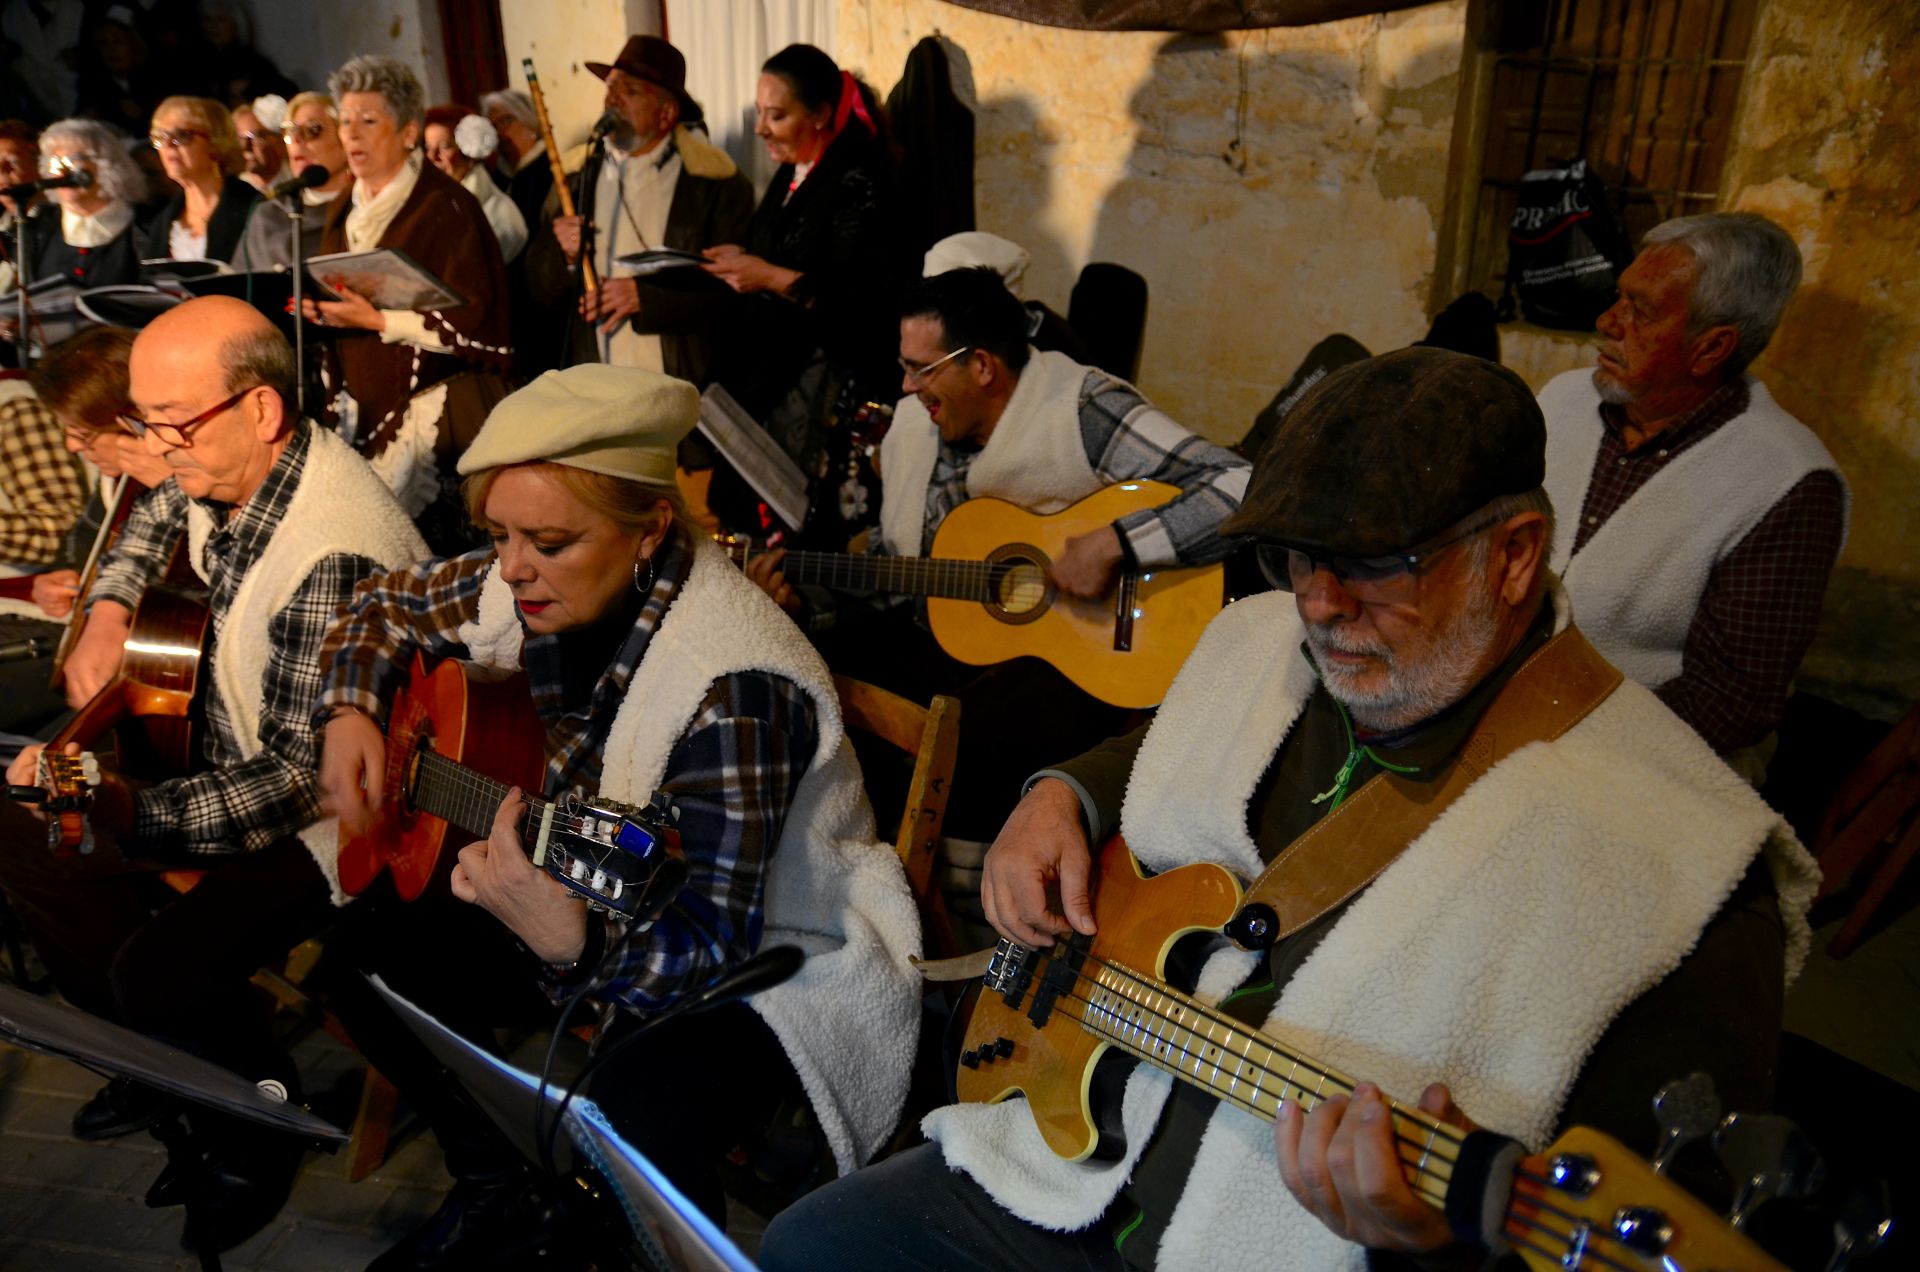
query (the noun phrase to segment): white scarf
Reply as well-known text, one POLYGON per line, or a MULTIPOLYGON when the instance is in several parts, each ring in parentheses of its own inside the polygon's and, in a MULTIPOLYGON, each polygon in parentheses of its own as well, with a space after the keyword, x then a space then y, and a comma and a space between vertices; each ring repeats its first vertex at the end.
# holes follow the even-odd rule
POLYGON ((413 190, 419 178, 422 160, 418 153, 410 153, 399 171, 378 194, 369 196, 364 182, 357 180, 352 187, 351 208, 346 218, 345 229, 348 248, 354 251, 367 251, 375 247, 413 190))

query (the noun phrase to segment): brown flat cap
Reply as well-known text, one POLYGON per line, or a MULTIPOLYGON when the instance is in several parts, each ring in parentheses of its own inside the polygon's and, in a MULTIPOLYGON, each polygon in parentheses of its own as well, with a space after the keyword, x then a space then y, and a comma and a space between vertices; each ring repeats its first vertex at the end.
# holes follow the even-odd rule
POLYGON ((679 100, 683 113, 695 107, 685 90, 686 70, 684 55, 666 40, 650 35, 635 35, 628 39, 613 63, 586 62, 585 67, 603 81, 615 69, 668 90, 679 100))
POLYGON ((1544 482, 1545 421, 1531 392, 1517 375, 1487 360, 1434 348, 1414 347, 1351 363, 1323 379, 1284 418, 1259 453, 1242 506, 1221 525, 1221 532, 1335 555, 1374 556, 1407 551, 1435 537, 1498 496, 1531 492, 1544 482))

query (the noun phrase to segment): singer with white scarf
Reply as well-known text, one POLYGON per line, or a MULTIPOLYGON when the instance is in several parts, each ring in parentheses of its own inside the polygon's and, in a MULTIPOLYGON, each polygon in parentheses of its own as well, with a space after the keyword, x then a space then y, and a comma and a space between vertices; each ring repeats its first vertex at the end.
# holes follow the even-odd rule
POLYGON ((391 248, 402 251, 463 299, 462 305, 423 312, 380 308, 349 290, 341 301, 307 300, 305 316, 332 335, 323 368, 338 429, 386 480, 436 552, 457 552, 472 545, 458 501, 453 467, 495 403, 505 396, 511 354, 504 268, 498 242, 477 199, 423 160, 418 151, 424 112, 421 86, 405 65, 389 57, 352 58, 328 80, 340 113, 339 135, 355 185, 328 213, 322 244, 325 253, 391 248))

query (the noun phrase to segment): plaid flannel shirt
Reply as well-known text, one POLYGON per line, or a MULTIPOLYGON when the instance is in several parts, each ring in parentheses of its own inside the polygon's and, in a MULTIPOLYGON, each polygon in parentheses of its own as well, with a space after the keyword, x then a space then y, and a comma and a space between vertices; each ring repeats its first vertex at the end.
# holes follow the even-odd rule
POLYGON ((50 565, 58 559, 67 531, 85 507, 87 495, 83 469, 76 457, 65 449, 62 428, 49 410, 32 394, 0 398, 0 474, 4 474, 7 507, 0 510, 0 561, 21 565, 50 565))
MULTIPOLYGON (((335 614, 378 563, 351 553, 324 556, 270 623, 257 754, 246 759, 232 712, 218 692, 207 692, 203 754, 209 770, 137 791, 131 850, 158 855, 218 856, 257 850, 314 822, 321 816, 315 780, 316 752, 307 714, 320 682, 319 647, 335 614)), ((252 497, 236 510, 213 501, 199 501, 217 525, 205 544, 210 581, 211 636, 200 674, 211 677, 234 597, 285 516, 311 447, 310 425, 302 424, 252 497)), ((142 497, 130 514, 115 547, 104 559, 91 596, 92 603, 110 600, 135 609, 146 586, 162 577, 185 529, 188 497, 170 480, 142 497)))
MULTIPOLYGON (((1657 696, 1721 754, 1760 742, 1778 725, 1794 677, 1815 635, 1829 576, 1845 534, 1846 504, 1842 486, 1832 473, 1823 471, 1803 476, 1712 570, 1683 644, 1681 673, 1656 690, 1657 696)), ((1632 450, 1624 442, 1624 408, 1602 403, 1600 413, 1604 428, 1582 509, 1573 551, 1576 555, 1602 526, 1673 459, 1737 419, 1748 407, 1751 395, 1745 377, 1736 377, 1680 420, 1632 450)))
MULTIPOLYGON (((1106 484, 1140 480, 1160 481, 1178 487, 1183 493, 1163 506, 1130 514, 1113 523, 1134 563, 1143 568, 1211 563, 1228 555, 1232 546, 1219 539, 1218 526, 1238 508, 1252 470, 1248 461, 1189 432, 1150 403, 1131 386, 1096 369, 1089 369, 1080 392, 1079 417, 1083 447, 1094 473, 1106 484)), ((922 543, 927 546, 951 510, 968 499, 967 473, 979 450, 956 448, 942 439, 928 488, 922 543)))
MULTIPOLYGON (((660 788, 672 798, 690 876, 679 898, 649 927, 631 932, 610 917, 590 937, 589 951, 620 949, 619 959, 584 958, 575 975, 549 974, 549 989, 557 994, 582 988, 607 1003, 643 1012, 659 1010, 756 952, 763 932, 765 872, 799 783, 813 759, 817 736, 816 712, 806 693, 786 678, 762 672, 741 672, 715 680, 668 758, 660 788)), ((383 722, 393 694, 405 680, 415 650, 432 658, 470 658, 458 630, 478 614, 480 589, 496 559, 489 548, 368 580, 329 635, 322 657, 325 684, 311 712, 315 730, 339 707, 353 707, 383 722)), ((654 558, 656 579, 623 643, 593 686, 588 704, 568 711, 564 699, 566 636, 526 634, 521 654, 537 712, 546 728, 545 798, 598 791, 606 735, 653 634, 691 569, 691 554, 677 535, 670 535, 654 558)))

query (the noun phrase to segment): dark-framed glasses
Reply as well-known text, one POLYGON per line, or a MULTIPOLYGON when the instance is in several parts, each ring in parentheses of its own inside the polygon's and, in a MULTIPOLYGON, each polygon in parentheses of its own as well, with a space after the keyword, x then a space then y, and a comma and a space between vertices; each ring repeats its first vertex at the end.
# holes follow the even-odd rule
POLYGON ((903 357, 897 357, 897 361, 907 382, 918 387, 923 387, 940 368, 973 351, 973 345, 959 347, 938 359, 926 364, 917 364, 903 357))
POLYGON ((157 151, 169 148, 178 149, 187 146, 195 139, 210 139, 210 134, 203 130, 191 129, 175 129, 177 130, 149 132, 148 143, 157 151))
POLYGON ((1361 602, 1381 603, 1405 599, 1412 591, 1420 574, 1447 550, 1499 524, 1499 519, 1483 520, 1464 530, 1449 532, 1405 552, 1373 556, 1350 556, 1320 553, 1273 542, 1256 543, 1254 552, 1263 574, 1276 589, 1295 593, 1305 588, 1316 573, 1324 569, 1332 573, 1344 590, 1361 602))
POLYGON ((136 438, 144 438, 149 430, 169 446, 179 449, 191 449, 190 433, 236 405, 252 391, 263 386, 256 383, 245 388, 187 420, 179 422, 148 421, 132 413, 130 409, 117 415, 116 421, 136 438))

